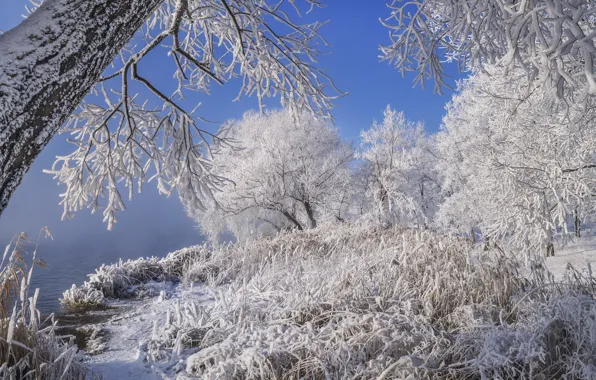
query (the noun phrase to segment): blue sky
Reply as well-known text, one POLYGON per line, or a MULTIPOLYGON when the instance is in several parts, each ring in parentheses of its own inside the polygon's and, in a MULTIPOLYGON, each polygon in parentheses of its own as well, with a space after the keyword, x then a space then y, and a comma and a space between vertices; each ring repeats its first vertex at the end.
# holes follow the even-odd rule
MULTIPOLYGON (((324 27, 323 34, 331 45, 330 53, 322 58, 320 64, 334 80, 339 89, 350 94, 337 101, 337 107, 333 113, 338 127, 345 138, 356 142, 360 130, 368 128, 374 119, 380 119, 382 111, 387 104, 399 110, 403 110, 410 119, 424 121, 428 132, 437 132, 450 93, 440 96, 432 93, 432 88, 413 88, 412 76, 404 77, 385 62, 379 62, 379 45, 389 42, 387 30, 378 21, 389 14, 383 0, 328 0, 326 8, 317 10, 305 17, 331 21, 324 27)), ((128 210, 120 214, 120 221, 111 232, 106 231, 101 214, 92 215, 86 211, 79 212, 73 221, 60 222, 61 208, 58 204, 60 189, 48 174, 42 174, 42 169, 50 167, 56 155, 69 153, 71 149, 64 141, 66 137, 57 135, 38 158, 11 200, 8 208, 0 217, 0 244, 20 230, 33 234, 47 224, 61 245, 84 242, 105 245, 107 249, 119 249, 128 256, 136 256, 165 253, 160 251, 199 242, 201 238, 193 222, 186 217, 176 197, 169 199, 159 196, 151 185, 147 186, 145 192, 126 204, 128 210)), ((198 94, 190 100, 203 102, 201 115, 208 119, 222 122, 230 118, 238 118, 245 111, 256 106, 256 99, 246 99, 232 104, 239 84, 231 83, 222 88, 216 87, 211 96, 198 94)), ((7 30, 19 23, 27 0, 4 1, 0 15, 0 29, 7 30)), ((158 73, 164 62, 157 58, 148 62, 140 69, 158 73)), ((159 80, 166 85, 170 79, 165 76, 159 80)))

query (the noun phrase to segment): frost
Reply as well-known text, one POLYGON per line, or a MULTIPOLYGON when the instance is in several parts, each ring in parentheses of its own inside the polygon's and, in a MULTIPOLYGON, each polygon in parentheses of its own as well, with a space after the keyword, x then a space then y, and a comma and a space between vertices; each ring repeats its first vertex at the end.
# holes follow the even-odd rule
POLYGON ((307 112, 297 113, 287 109, 266 112, 261 115, 254 112, 246 112, 242 119, 230 121, 223 126, 220 133, 229 142, 213 157, 213 174, 225 179, 219 191, 214 194, 206 212, 193 203, 184 199, 187 213, 200 223, 201 230, 215 242, 223 232, 231 232, 239 240, 254 239, 263 236, 270 236, 284 230, 297 229, 302 230, 313 228, 327 220, 344 221, 350 216, 349 206, 355 191, 351 183, 353 178, 349 166, 353 158, 353 148, 339 136, 339 131, 327 122, 307 112))
POLYGON ((106 342, 106 336, 105 338, 106 331, 104 327, 100 325, 85 325, 75 329, 79 332, 85 334, 86 337, 85 342, 85 346, 81 347, 87 355, 94 355, 99 354, 103 352, 107 349, 106 342))
POLYGON ((503 246, 512 246, 529 257, 554 254, 553 244, 557 235, 565 242, 580 235, 580 222, 589 224, 596 205, 591 194, 596 186, 596 147, 593 99, 587 99, 585 103, 569 103, 541 90, 540 83, 529 81, 524 70, 511 70, 506 78, 502 76, 502 68, 487 67, 485 73, 479 73, 461 83, 459 91, 448 105, 441 132, 436 136, 439 158, 437 168, 443 175, 444 182, 442 188, 446 198, 437 215, 437 226, 448 231, 460 233, 480 232, 486 240, 494 241, 503 246))
MULTIPOLYGON (((94 78, 92 93, 61 129, 61 133, 68 133, 75 150, 70 154, 57 156, 52 168, 45 171, 66 187, 61 200, 64 218, 72 218, 77 211, 87 207, 93 212, 101 209, 109 230, 117 221, 117 214, 125 209, 125 199, 132 200, 135 192, 141 192, 147 182, 154 181, 159 193, 169 196, 176 192, 185 204, 203 210, 223 184, 223 178, 213 173, 212 157, 224 141, 223 137, 201 127, 202 119, 197 112, 200 103, 187 107, 182 100, 191 90, 208 94, 212 85, 222 85, 237 77, 241 78, 239 95, 257 95, 261 104, 266 97, 278 97, 282 105, 296 109, 305 109, 327 119, 335 96, 328 94, 334 83, 313 64, 319 54, 317 45, 325 42, 319 33, 324 22, 297 24, 282 3, 263 1, 169 0, 160 2, 153 7, 149 4, 139 6, 153 10, 144 20, 145 24, 138 33, 139 38, 130 43, 121 36, 115 41, 93 41, 92 46, 117 45, 120 53, 102 78, 94 78), (157 83, 155 75, 147 75, 142 68, 145 56, 162 49, 173 65, 174 91, 165 94, 157 83), (135 92, 138 87, 145 89, 143 93, 135 92)), ((133 5, 122 5, 127 12, 134 13, 133 5)), ((307 5, 318 6, 318 1, 306 0, 307 5)), ((293 8, 299 12, 300 7, 292 1, 293 8)))
POLYGON ((201 253, 206 251, 205 245, 187 248, 170 253, 166 258, 161 259, 155 257, 151 258, 122 261, 109 265, 103 265, 93 273, 89 275, 89 280, 80 286, 72 285, 71 289, 64 292, 61 302, 66 308, 72 310, 87 309, 105 306, 109 298, 136 298, 163 294, 167 298, 167 289, 171 286, 163 282, 177 280, 184 269, 191 255, 197 259, 201 257, 201 253))
MULTIPOLYGON (((92 380, 97 378, 96 374, 90 372, 81 364, 77 347, 69 337, 60 336, 58 330, 58 322, 53 314, 42 317, 37 307, 40 290, 36 289, 30 296, 31 277, 34 265, 43 265, 43 261, 37 259, 37 248, 34 249, 31 259, 32 265, 28 269, 25 263, 26 248, 31 242, 25 233, 15 235, 6 248, 0 264, 0 355, 4 358, 0 366, 0 378, 10 380, 14 379, 31 380, 50 380, 58 378, 69 380, 85 378, 92 380)), ((41 231, 46 233, 46 237, 51 236, 46 228, 41 231)))
POLYGON ((163 378, 250 379, 298 378, 311 377, 376 379, 381 378, 550 378, 566 375, 573 378, 592 378, 596 365, 596 302, 593 298, 596 279, 589 274, 569 269, 559 283, 542 266, 524 270, 523 263, 497 249, 483 250, 466 239, 441 235, 431 231, 393 228, 384 229, 361 225, 343 225, 282 234, 276 237, 231 245, 201 246, 172 253, 166 261, 186 262, 179 273, 181 284, 163 289, 170 296, 145 300, 108 324, 108 351, 91 358, 91 368, 108 368, 104 374, 111 380, 122 369, 149 378, 155 374, 163 378), (118 367, 120 350, 131 351, 123 362, 131 367, 118 367))
POLYGON ((372 198, 371 213, 376 222, 381 224, 424 227, 432 223, 437 207, 442 200, 440 176, 437 171, 437 157, 434 139, 426 135, 423 124, 408 121, 402 111, 398 113, 389 106, 383 112, 384 120, 380 123, 375 121, 370 129, 361 132, 361 150, 357 156, 365 162, 364 171, 367 185, 365 192, 368 197, 372 198))
POLYGON ((580 0, 546 0, 511 2, 507 0, 491 0, 450 2, 442 0, 418 0, 407 2, 392 0, 388 5, 390 13, 382 23, 388 28, 391 40, 389 44, 381 47, 381 57, 391 62, 403 73, 410 71, 417 72, 416 81, 424 85, 425 79, 434 79, 435 90, 440 92, 445 85, 444 62, 457 62, 460 70, 472 70, 482 72, 486 66, 497 65, 502 68, 506 77, 511 69, 521 68, 528 79, 544 83, 543 90, 557 93, 561 99, 584 101, 587 95, 594 95, 595 83, 594 15, 596 8, 593 2, 580 0))

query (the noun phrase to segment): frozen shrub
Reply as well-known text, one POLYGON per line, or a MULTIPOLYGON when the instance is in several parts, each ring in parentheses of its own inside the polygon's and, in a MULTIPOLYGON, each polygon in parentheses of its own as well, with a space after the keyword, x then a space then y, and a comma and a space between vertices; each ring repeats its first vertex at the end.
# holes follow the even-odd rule
POLYGON ((105 298, 102 292, 99 290, 84 286, 82 287, 78 287, 73 284, 70 289, 65 291, 60 301, 64 305, 71 311, 82 310, 87 310, 100 307, 100 306, 104 305, 105 298))
POLYGON ((90 355, 94 355, 102 353, 107 349, 106 342, 106 331, 104 326, 100 325, 83 325, 83 326, 76 328, 77 332, 84 336, 84 346, 80 348, 84 349, 86 354, 90 355))
POLYGON ((160 260, 165 272, 172 276, 182 276, 185 270, 187 270, 190 264, 202 261, 206 261, 211 255, 211 251, 207 245, 197 245, 181 249, 170 253, 169 253, 165 259, 160 260))
POLYGON ((545 292, 537 299, 525 298, 519 306, 520 310, 517 321, 510 325, 505 324, 498 326, 477 325, 468 331, 457 335, 448 350, 439 353, 436 361, 450 364, 441 368, 435 368, 431 371, 439 378, 467 378, 534 379, 538 378, 547 379, 561 378, 582 379, 592 379, 596 374, 596 300, 568 289, 560 293, 549 291, 545 292))
POLYGON ((61 302, 68 310, 90 309, 104 306, 107 298, 117 298, 138 297, 150 293, 150 289, 146 289, 142 285, 152 282, 177 281, 189 264, 190 260, 198 260, 202 257, 208 258, 209 252, 206 246, 194 246, 170 253, 166 258, 142 258, 134 260, 120 261, 115 264, 103 265, 93 273, 89 275, 89 280, 84 282, 81 286, 72 285, 72 287, 64 292, 61 302))

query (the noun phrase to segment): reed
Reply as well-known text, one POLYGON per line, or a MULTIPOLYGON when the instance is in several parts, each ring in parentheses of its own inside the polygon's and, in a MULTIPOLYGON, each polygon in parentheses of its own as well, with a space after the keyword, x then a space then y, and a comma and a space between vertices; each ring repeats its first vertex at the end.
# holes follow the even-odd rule
MULTIPOLYGON (((36 306, 40 290, 36 288, 31 296, 30 284, 34 266, 46 267, 44 262, 36 257, 39 239, 33 244, 25 233, 16 234, 5 250, 0 265, 0 361, 0 378, 8 380, 31 380, 76 379, 97 378, 94 374, 89 373, 77 360, 77 348, 69 338, 60 337, 56 333, 56 320, 53 314, 43 319, 36 306), (32 243, 35 247, 31 255, 31 263, 28 268, 26 257, 27 253, 26 247, 32 243)), ((45 233, 46 237, 52 237, 46 227, 40 233, 45 233)))

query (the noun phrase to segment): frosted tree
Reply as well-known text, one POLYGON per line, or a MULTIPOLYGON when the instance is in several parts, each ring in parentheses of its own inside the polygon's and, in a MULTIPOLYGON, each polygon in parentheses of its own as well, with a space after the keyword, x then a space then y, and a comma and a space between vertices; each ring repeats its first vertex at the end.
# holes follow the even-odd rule
POLYGON ((447 109, 442 132, 438 135, 439 167, 445 177, 444 188, 447 198, 438 214, 438 222, 458 230, 479 226, 485 236, 506 241, 527 252, 544 252, 548 255, 553 254, 553 235, 556 228, 568 235, 568 220, 577 211, 588 214, 595 210, 594 196, 596 188, 596 127, 593 101, 588 99, 589 108, 585 109, 583 104, 568 104, 551 93, 535 91, 542 83, 529 82, 525 72, 520 70, 510 72, 506 78, 499 68, 485 67, 491 72, 477 74, 465 82, 447 109))
POLYGON ((382 47, 383 58, 392 61, 401 72, 417 71, 417 81, 422 83, 427 79, 434 79, 435 89, 440 91, 444 83, 445 74, 442 61, 456 61, 463 70, 471 69, 482 70, 485 65, 499 65, 505 69, 502 73, 507 74, 507 69, 522 68, 531 81, 535 79, 555 90, 560 97, 570 97, 596 94, 596 83, 594 69, 596 54, 594 43, 596 36, 596 3, 586 0, 544 0, 522 1, 496 0, 468 0, 456 1, 434 0, 393 0, 389 6, 392 13, 383 22, 390 31, 391 43, 382 47))
POLYGON ((230 143, 213 156, 213 174, 225 179, 219 191, 213 194, 212 207, 206 213, 190 205, 186 208, 190 216, 198 220, 203 231, 213 240, 226 231, 233 233, 238 239, 271 234, 288 229, 302 230, 317 227, 324 218, 343 220, 350 198, 350 171, 348 165, 353 157, 353 148, 339 137, 338 130, 327 122, 306 112, 295 114, 287 109, 275 111, 268 111, 263 114, 247 112, 241 120, 231 121, 223 126, 223 132, 230 143))
MULTIPOLYGON (((298 24, 288 15, 318 6, 318 0, 291 1, 239 0, 46 0, 18 26, 0 35, 0 212, 5 208, 11 196, 35 158, 65 122, 61 132, 69 133, 75 149, 73 153, 59 157, 50 172, 67 188, 62 196, 65 218, 82 208, 104 208, 104 217, 110 228, 116 220, 116 213, 124 208, 119 182, 128 187, 129 197, 148 180, 154 179, 161 193, 169 194, 177 190, 184 202, 199 207, 221 183, 210 171, 208 143, 218 144, 220 138, 201 130, 196 109, 180 100, 189 91, 208 92, 211 84, 222 84, 235 77, 241 78, 242 85, 239 96, 256 94, 260 98, 278 95, 284 104, 326 114, 334 97, 326 93, 328 85, 334 85, 314 64, 318 56, 317 45, 323 41, 319 34, 322 23, 298 24), (176 90, 168 92, 157 85, 143 64, 149 54, 168 54, 176 90), (77 113, 71 115, 90 91, 96 96, 88 97, 77 113)), ((160 70, 161 78, 168 73, 160 70)))
POLYGON ((417 123, 407 120, 403 112, 397 112, 388 105, 383 114, 383 121, 379 123, 375 121, 369 130, 361 132, 361 150, 358 157, 365 161, 365 165, 368 169, 368 194, 373 198, 374 212, 377 220, 383 224, 414 224, 420 226, 426 226, 433 217, 440 195, 440 181, 434 168, 435 164, 433 141, 426 136, 422 123, 417 123))

